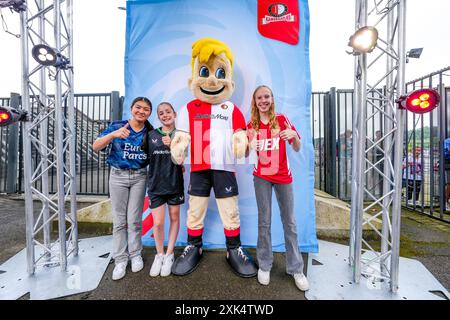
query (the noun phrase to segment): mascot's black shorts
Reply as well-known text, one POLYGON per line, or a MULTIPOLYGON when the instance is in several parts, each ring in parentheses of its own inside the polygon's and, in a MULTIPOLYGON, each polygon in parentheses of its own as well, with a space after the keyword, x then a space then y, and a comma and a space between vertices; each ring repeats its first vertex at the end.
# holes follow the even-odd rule
POLYGON ((225 171, 219 170, 203 170, 203 171, 190 172, 190 182, 188 190, 189 195, 204 197, 210 197, 211 188, 214 188, 214 193, 216 198, 225 198, 239 195, 238 194, 238 189, 236 177, 234 172, 225 171))
POLYGON ((154 209, 158 207, 167 203, 169 205, 180 205, 184 203, 184 193, 178 193, 180 194, 159 195, 149 194, 150 208, 154 209))

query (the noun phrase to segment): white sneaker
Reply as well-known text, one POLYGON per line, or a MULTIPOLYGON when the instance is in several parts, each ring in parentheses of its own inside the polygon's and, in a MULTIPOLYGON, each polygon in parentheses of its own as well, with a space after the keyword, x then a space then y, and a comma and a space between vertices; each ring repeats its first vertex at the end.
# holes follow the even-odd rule
POLYGON ((309 288, 309 283, 306 277, 303 273, 297 273, 299 274, 294 274, 293 277, 294 277, 296 286, 302 291, 307 291, 309 288))
POLYGON ((139 255, 140 256, 133 257, 131 260, 131 266, 132 272, 138 272, 142 270, 144 266, 143 260, 141 256, 139 255))
POLYGON ((263 285, 268 285, 270 282, 270 271, 264 271, 260 269, 258 269, 258 275, 257 273, 258 282, 263 285))
POLYGON ((159 275, 160 275, 161 270, 164 258, 164 255, 162 254, 157 254, 151 267, 150 274, 150 276, 155 277, 159 275))
POLYGON ((112 278, 114 280, 119 280, 123 278, 125 276, 126 272, 127 262, 121 262, 116 264, 115 263, 115 267, 113 271, 112 278))
POLYGON ((173 253, 168 255, 166 254, 164 257, 160 275, 163 277, 168 276, 171 274, 171 269, 174 262, 174 255, 173 253))

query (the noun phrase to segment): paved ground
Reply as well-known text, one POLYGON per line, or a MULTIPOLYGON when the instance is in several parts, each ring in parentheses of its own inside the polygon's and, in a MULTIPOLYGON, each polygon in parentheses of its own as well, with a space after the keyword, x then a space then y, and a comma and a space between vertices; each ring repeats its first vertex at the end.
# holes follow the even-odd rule
MULTIPOLYGON (((113 264, 110 264, 98 288, 94 291, 65 298, 70 300, 91 299, 164 299, 188 300, 192 299, 225 300, 276 300, 280 299, 301 300, 305 299, 304 294, 297 289, 292 278, 285 274, 285 267, 284 254, 276 253, 272 272, 270 285, 266 287, 258 284, 256 278, 246 279, 240 278, 234 274, 226 263, 224 250, 207 250, 198 269, 190 275, 183 277, 170 276, 166 278, 152 278, 148 276, 149 269, 155 253, 154 248, 145 248, 144 252, 145 270, 135 274, 128 268, 128 275, 120 281, 111 281, 113 264)), ((402 243, 401 256, 415 258, 422 262, 445 287, 450 291, 450 225, 423 216, 415 213, 404 211, 402 219, 402 243)), ((25 227, 24 200, 13 200, 9 197, 0 196, 0 265, 25 247, 25 227)), ((100 235, 101 232, 80 228, 79 238, 85 238, 100 235)), ((336 241, 347 245, 346 240, 336 241)), ((176 254, 179 254, 182 248, 178 248, 176 254)), ((302 256, 307 262, 307 254, 302 256)), ((251 249, 250 252, 255 256, 255 251, 251 249)), ((81 207, 88 204, 80 204, 81 207)))
MULTIPOLYGON (((274 267, 271 274, 271 284, 264 287, 258 284, 256 278, 245 279, 239 277, 232 272, 225 259, 225 252, 221 250, 206 251, 202 261, 199 266, 192 274, 183 277, 171 276, 164 278, 160 277, 152 278, 148 274, 155 253, 153 248, 146 248, 144 254, 145 269, 135 274, 128 268, 126 277, 119 281, 112 281, 111 277, 114 264, 110 264, 98 288, 92 292, 73 296, 66 299, 150 299, 203 300, 275 300, 279 299, 304 300, 304 294, 296 288, 293 278, 285 274, 284 263, 284 256, 278 253, 275 257, 274 267)), ((181 254, 182 248, 178 248, 176 255, 181 254)), ((253 255, 254 250, 250 250, 253 255)), ((304 259, 308 258, 304 254, 304 259)))

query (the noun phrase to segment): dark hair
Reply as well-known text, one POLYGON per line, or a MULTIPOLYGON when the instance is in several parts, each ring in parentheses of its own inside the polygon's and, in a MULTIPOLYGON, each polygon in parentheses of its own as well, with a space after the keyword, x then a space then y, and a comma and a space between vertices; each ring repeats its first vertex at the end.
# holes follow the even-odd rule
POLYGON ((152 104, 150 100, 148 98, 144 97, 136 97, 132 102, 130 108, 134 108, 133 107, 136 102, 142 101, 146 103, 150 106, 150 110, 152 113, 152 104))
MULTIPOLYGON (((143 151, 147 153, 148 151, 148 133, 154 129, 153 127, 147 119, 144 124, 145 128, 146 128, 146 132, 143 138, 143 143, 142 141, 141 147, 143 150, 143 151)), ((152 104, 150 100, 148 98, 144 97, 137 97, 132 101, 130 109, 131 108, 133 108, 134 104, 137 102, 142 101, 146 103, 150 106, 150 115, 152 111, 152 104)))

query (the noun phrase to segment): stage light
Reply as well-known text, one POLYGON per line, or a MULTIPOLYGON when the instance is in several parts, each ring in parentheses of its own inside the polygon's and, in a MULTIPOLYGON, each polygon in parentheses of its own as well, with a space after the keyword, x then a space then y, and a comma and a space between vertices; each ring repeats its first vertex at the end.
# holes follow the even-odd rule
POLYGON ((436 90, 430 89, 421 89, 412 92, 405 96, 400 97, 397 101, 399 103, 399 107, 406 109, 411 112, 421 114, 430 112, 436 108, 439 104, 440 100, 440 95, 436 90))
POLYGON ((375 48, 377 44, 378 38, 378 32, 376 28, 370 26, 366 26, 361 28, 355 32, 355 34, 350 37, 348 45, 353 48, 354 52, 348 52, 349 54, 358 55, 362 53, 368 53, 372 52, 375 48))
POLYGON ((423 48, 414 48, 407 52, 406 59, 406 63, 409 63, 409 59, 411 58, 418 59, 420 58, 423 51, 423 48))
POLYGON ((39 44, 34 46, 32 50, 32 55, 35 60, 40 64, 46 66, 53 66, 60 69, 67 69, 71 67, 69 65, 70 61, 66 57, 61 54, 55 49, 43 44, 39 44))
POLYGON ((412 58, 418 58, 416 59, 420 58, 421 55, 423 51, 423 48, 414 48, 407 52, 407 57, 412 58))
POLYGON ((24 11, 26 10, 26 7, 25 0, 0 0, 0 8, 9 8, 17 12, 24 11))
POLYGON ((2 106, 0 106, 0 126, 5 126, 10 125, 19 121, 26 121, 27 119, 27 112, 22 110, 15 109, 10 107, 2 106))

